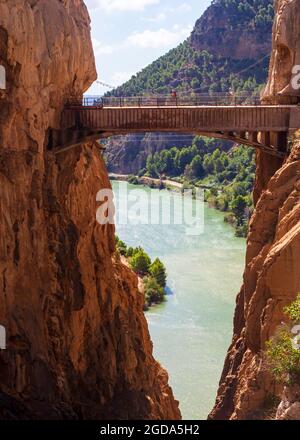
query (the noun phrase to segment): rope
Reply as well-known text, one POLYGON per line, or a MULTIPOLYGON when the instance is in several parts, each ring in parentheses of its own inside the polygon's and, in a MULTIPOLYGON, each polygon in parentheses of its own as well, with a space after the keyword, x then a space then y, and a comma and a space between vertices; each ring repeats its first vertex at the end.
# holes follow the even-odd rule
POLYGON ((117 87, 113 86, 112 86, 103 82, 99 81, 96 81, 96 83, 106 88, 113 89, 117 87))
POLYGON ((265 59, 269 57, 270 57, 271 53, 270 53, 266 55, 251 65, 244 69, 236 73, 235 74, 235 75, 239 75, 246 72, 259 64, 265 59))

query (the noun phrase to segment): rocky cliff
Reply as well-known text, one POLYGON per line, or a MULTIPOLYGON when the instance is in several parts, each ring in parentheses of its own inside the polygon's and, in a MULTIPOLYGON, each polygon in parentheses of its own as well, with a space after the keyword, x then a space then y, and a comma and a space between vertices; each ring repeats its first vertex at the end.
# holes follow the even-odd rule
MULTIPOLYGON (((281 397, 282 390, 271 378, 265 365, 263 353, 266 341, 272 337, 279 324, 285 319, 283 311, 284 306, 292 302, 300 290, 300 274, 299 269, 300 249, 300 145, 296 140, 291 153, 284 164, 271 160, 264 154, 258 154, 257 161, 258 165, 255 191, 256 207, 250 226, 243 286, 238 297, 234 323, 234 333, 233 340, 226 359, 216 403, 210 417, 216 419, 244 419, 254 417, 261 418, 269 402, 281 397)), ((291 67, 299 58, 299 32, 300 10, 298 1, 278 0, 276 4, 276 17, 273 35, 273 52, 270 69, 269 80, 265 93, 265 99, 272 101, 278 98, 277 93, 288 89, 291 77, 291 67)), ((278 416, 283 419, 285 414, 295 417, 297 404, 294 391, 286 392, 278 416), (293 408, 288 412, 289 405, 293 408)))
POLYGON ((178 406, 169 387, 167 374, 154 359, 146 322, 142 311, 143 299, 138 292, 136 276, 115 258, 114 230, 112 226, 100 226, 96 221, 96 192, 110 185, 103 161, 94 145, 83 145, 57 156, 45 150, 49 128, 58 128, 62 108, 67 97, 81 95, 96 77, 90 34, 89 16, 82 0, 0 0, 0 64, 5 66, 7 73, 7 89, 0 94, 0 322, 7 329, 7 350, 0 351, 0 418, 142 418, 147 419, 180 418, 178 406))
MULTIPOLYGON (((173 90, 177 90, 179 94, 226 92, 231 88, 248 93, 267 81, 269 57, 271 50, 271 34, 274 11, 273 6, 273 0, 215 0, 207 9, 195 24, 192 34, 186 41, 148 66, 123 85, 107 95, 124 96, 137 95, 146 93, 163 94, 169 94, 173 90)), ((107 145, 107 163, 111 171, 124 174, 137 173, 145 167, 146 159, 148 155, 164 148, 187 146, 191 145, 192 137, 181 138, 168 133, 164 135, 156 135, 146 134, 144 138, 133 135, 129 135, 121 139, 110 139, 107 145)))
POLYGON ((139 135, 130 134, 123 136, 118 136, 110 138, 107 143, 105 156, 109 172, 123 174, 137 174, 146 167, 147 157, 151 154, 153 154, 171 146, 174 147, 184 147, 192 144, 193 136, 189 135, 179 136, 175 133, 147 133, 139 135))
POLYGON ((195 27, 191 35, 191 45, 198 51, 205 50, 211 53, 219 56, 242 60, 251 58, 257 60, 269 53, 271 42, 271 33, 268 32, 272 25, 273 15, 273 4, 272 0, 233 0, 229 1, 219 0, 215 0, 202 17, 196 22, 195 27))
POLYGON ((300 11, 300 4, 295 0, 289 0, 282 1, 276 0, 276 11, 277 13, 273 33, 273 49, 270 66, 269 79, 264 95, 266 101, 285 103, 298 102, 300 95, 299 75, 300 57, 300 31, 299 27, 300 11), (294 65, 296 69, 293 71, 294 65), (295 79, 295 84, 292 83, 295 79))

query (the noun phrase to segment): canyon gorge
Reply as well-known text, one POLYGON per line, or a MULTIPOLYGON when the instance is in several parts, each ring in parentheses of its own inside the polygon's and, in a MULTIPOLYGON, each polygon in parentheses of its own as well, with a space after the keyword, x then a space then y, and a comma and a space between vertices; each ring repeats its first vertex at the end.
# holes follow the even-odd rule
MULTIPOLYGON (((96 221, 96 193, 103 188, 110 188, 109 178, 98 144, 90 142, 58 154, 48 151, 46 147, 50 129, 59 129, 62 109, 69 97, 80 98, 97 77, 90 33, 90 19, 83 0, 10 0, 0 0, 0 64, 6 68, 7 88, 0 91, 0 321, 7 331, 7 350, 0 350, 0 419, 163 419, 181 420, 179 405, 169 384, 168 374, 153 357, 153 348, 143 310, 144 298, 138 290, 138 278, 128 267, 122 264, 115 251, 115 231, 112 225, 101 226, 96 221)), ((284 398, 277 418, 299 418, 297 396, 274 381, 265 365, 263 353, 265 345, 283 319, 283 307, 294 300, 300 289, 300 143, 295 135, 289 157, 283 161, 258 151, 254 194, 255 208, 250 224, 243 286, 238 296, 234 320, 233 340, 228 352, 215 405, 210 414, 209 419, 242 419, 263 418, 267 400, 284 398)), ((267 86, 263 98, 267 102, 287 103, 300 94, 290 90, 291 68, 300 58, 300 5, 298 1, 277 0, 273 39, 273 49, 267 86)), ((252 33, 248 49, 255 56, 256 35, 252 33)), ((200 31, 192 36, 193 45, 200 46, 202 35, 200 31)), ((235 49, 237 56, 243 58, 244 54, 240 40, 235 49)), ((260 57, 268 50, 269 41, 265 40, 260 48, 260 57)), ((229 46, 226 35, 224 47, 229 46)))
POLYGON ((45 149, 49 128, 59 127, 61 111, 68 97, 80 97, 96 78, 95 66, 90 34, 90 21, 86 7, 82 0, 13 0, 9 1, 0 0, 0 62, 7 70, 7 89, 0 92, 0 185, 1 196, 0 215, 0 322, 7 330, 7 349, 0 352, 0 418, 5 419, 80 419, 84 418, 101 419, 147 419, 180 418, 178 407, 168 383, 168 375, 152 357, 152 347, 143 310, 143 298, 137 290, 137 277, 114 257, 115 245, 113 226, 100 226, 96 221, 96 194, 101 188, 110 186, 103 160, 96 146, 91 144, 82 145, 66 153, 56 156, 45 149))

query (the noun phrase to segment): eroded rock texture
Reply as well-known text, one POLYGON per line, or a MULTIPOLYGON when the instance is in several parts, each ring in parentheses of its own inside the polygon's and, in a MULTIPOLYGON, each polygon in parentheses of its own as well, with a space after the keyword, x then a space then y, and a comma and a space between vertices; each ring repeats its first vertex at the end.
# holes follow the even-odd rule
MULTIPOLYGON (((300 253, 300 145, 296 142, 290 156, 282 166, 279 160, 270 158, 265 153, 258 153, 255 195, 256 207, 250 225, 244 279, 244 283, 238 297, 234 323, 234 333, 233 340, 226 359, 215 406, 210 415, 212 419, 234 419, 261 418, 270 401, 281 396, 282 388, 274 383, 267 370, 263 354, 265 342, 273 336, 276 329, 285 318, 283 311, 284 306, 291 303, 300 291, 300 273, 299 269, 300 253)), ((300 40, 299 29, 300 15, 299 1, 282 1, 276 3, 277 14, 274 30, 274 51, 271 62, 269 82, 264 96, 273 100, 276 94, 282 91, 288 95, 286 86, 291 82, 290 65, 300 58, 300 40)), ((283 418, 283 413, 287 414, 289 402, 292 408, 288 415, 295 414, 295 393, 289 401, 286 394, 292 395, 286 390, 279 417, 283 418)))
POLYGON ((276 416, 276 420, 300 420, 300 387, 298 383, 294 383, 296 384, 284 387, 283 398, 278 408, 276 416))
POLYGON ((199 51, 205 50, 212 54, 223 57, 228 57, 232 60, 258 60, 270 52, 271 40, 271 33, 273 14, 273 0, 260 0, 259 3, 254 0, 249 0, 241 2, 221 0, 215 0, 197 21, 192 33, 190 40, 192 47, 199 51), (260 14, 259 6, 264 10, 264 21, 260 20, 260 14))
POLYGON ((276 0, 276 15, 273 32, 273 49, 269 73, 269 80, 264 95, 265 100, 281 103, 287 103, 298 102, 300 97, 300 82, 299 78, 300 64, 300 4, 298 0, 276 0))
POLYGON ((296 146, 286 164, 275 173, 259 200, 250 224, 244 279, 244 284, 238 297, 234 323, 234 337, 226 361, 216 404, 211 416, 215 418, 222 418, 244 419, 254 416, 256 412, 262 410, 271 396, 279 396, 281 391, 269 375, 264 362, 262 352, 268 339, 273 336, 276 329, 284 319, 283 308, 294 300, 300 289, 300 274, 299 270, 300 242, 300 146, 296 146))
POLYGON ((113 227, 101 227, 96 221, 96 192, 104 187, 110 187, 103 160, 95 146, 85 145, 56 156, 45 149, 49 127, 59 127, 61 110, 67 97, 81 95, 96 77, 90 34, 89 16, 82 0, 0 0, 0 63, 6 67, 8 88, 0 96, 0 322, 7 330, 7 351, 0 351, 0 418, 180 418, 178 406, 169 387, 167 374, 153 358, 151 342, 142 309, 143 300, 137 289, 137 277, 114 257, 115 244, 113 227))

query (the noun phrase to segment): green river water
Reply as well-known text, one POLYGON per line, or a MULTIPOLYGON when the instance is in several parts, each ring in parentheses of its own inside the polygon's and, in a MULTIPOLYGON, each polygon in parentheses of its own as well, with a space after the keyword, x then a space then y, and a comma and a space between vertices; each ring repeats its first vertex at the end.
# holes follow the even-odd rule
MULTIPOLYGON (((236 238, 232 227, 224 223, 223 214, 204 205, 205 229, 203 234, 195 237, 186 235, 185 227, 181 225, 160 225, 138 224, 116 225, 118 236, 130 246, 142 246, 152 258, 158 256, 166 264, 168 275, 168 286, 170 292, 165 303, 150 310, 146 314, 153 343, 155 357, 168 371, 175 396, 180 402, 180 408, 184 419, 205 419, 214 404, 219 380, 227 350, 231 341, 233 316, 236 296, 242 281, 246 245, 244 239, 236 238)), ((117 193, 118 182, 113 182, 117 212, 125 208, 119 205, 123 196, 117 193)), ((163 197, 168 196, 167 191, 163 191, 159 193, 163 197)), ((136 186, 129 185, 129 190, 137 190, 136 186)), ((151 191, 143 187, 147 194, 151 191)), ((144 208, 149 203, 146 198, 144 208)), ((193 200, 194 204, 202 202, 193 200)), ((182 197, 179 193, 176 197, 182 197)))

